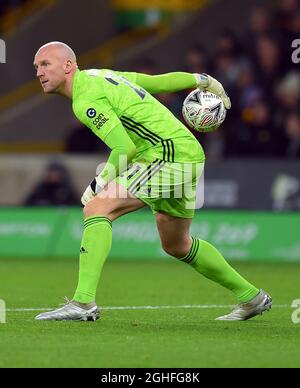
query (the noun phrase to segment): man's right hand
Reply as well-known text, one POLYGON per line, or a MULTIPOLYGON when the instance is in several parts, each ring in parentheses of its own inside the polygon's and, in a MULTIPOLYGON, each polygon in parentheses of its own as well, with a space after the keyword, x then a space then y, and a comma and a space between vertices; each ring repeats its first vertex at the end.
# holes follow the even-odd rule
POLYGON ((93 199, 96 195, 96 177, 86 189, 83 194, 81 198, 81 202, 83 206, 84 206, 93 199))
POLYGON ((86 189, 81 198, 81 202, 84 207, 88 202, 89 202, 103 189, 106 184, 107 183, 103 180, 102 180, 100 176, 98 176, 94 178, 94 179, 91 183, 86 189))

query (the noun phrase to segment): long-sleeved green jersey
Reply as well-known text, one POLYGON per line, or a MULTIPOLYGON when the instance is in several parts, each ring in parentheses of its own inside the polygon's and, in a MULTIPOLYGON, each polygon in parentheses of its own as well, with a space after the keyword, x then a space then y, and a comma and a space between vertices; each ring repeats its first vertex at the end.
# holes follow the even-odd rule
POLYGON ((119 72, 103 69, 91 69, 93 70, 77 71, 74 76, 72 92, 73 110, 78 119, 89 128, 104 142, 113 150, 109 159, 110 163, 117 164, 117 157, 121 154, 125 154, 130 158, 150 160, 158 159, 168 162, 204 162, 205 156, 202 147, 193 135, 166 107, 153 97, 151 93, 170 92, 196 87, 196 81, 193 74, 185 73, 172 73, 156 76, 150 76, 137 73, 119 72))

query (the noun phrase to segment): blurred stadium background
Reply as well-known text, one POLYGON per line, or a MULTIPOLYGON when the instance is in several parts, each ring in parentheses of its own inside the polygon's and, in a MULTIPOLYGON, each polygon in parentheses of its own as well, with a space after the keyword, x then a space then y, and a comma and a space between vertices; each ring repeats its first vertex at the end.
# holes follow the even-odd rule
MULTIPOLYGON (((300 241, 300 55, 292 45, 300 39, 300 6, 298 0, 86 0, 0 0, 0 63, 0 84, 0 306, 6 301, 8 325, 1 325, 0 367, 62 367, 162 367, 299 366, 299 320, 291 321, 291 302, 299 297, 300 241), (231 97, 233 106, 223 126, 212 134, 196 134, 207 154, 204 208, 197 210, 193 226, 193 234, 209 241, 221 249, 227 259, 253 283, 266 288, 275 299, 272 313, 246 323, 216 323, 213 318, 225 313, 234 301, 233 296, 203 278, 186 266, 168 258, 161 250, 153 218, 149 211, 141 211, 124 217, 114 223, 114 243, 97 296, 102 308, 102 321, 92 327, 69 322, 41 324, 33 320, 38 311, 56 306, 63 295, 72 296, 76 283, 82 224, 81 194, 94 176, 98 164, 106 159, 108 151, 94 135, 74 119, 69 101, 56 96, 44 96, 34 74, 33 59, 36 50, 43 44, 55 40, 66 42, 76 51, 80 68, 108 68, 153 74, 174 71, 207 72, 221 81, 231 97)), ((181 106, 187 92, 157 96, 182 121, 181 106)), ((0 323, 6 320, 2 313, 0 307, 0 323)))
MULTIPOLYGON (((0 257, 43 257, 56 256, 77 257, 82 227, 79 203, 81 194, 94 175, 96 166, 107 157, 107 150, 88 129, 83 127, 73 116, 69 102, 56 96, 44 96, 37 81, 32 64, 35 52, 45 41, 60 40, 72 46, 78 55, 80 68, 107 68, 142 72, 153 74, 171 71, 208 72, 221 81, 230 95, 233 107, 221 129, 211 134, 195 134, 206 149, 207 161, 205 176, 205 207, 197 212, 193 231, 221 247, 228 259, 300 261, 299 217, 300 201, 300 79, 299 64, 292 61, 292 42, 300 37, 300 9, 298 0, 247 1, 231 0, 175 0, 171 1, 153 0, 90 0, 86 2, 66 0, 0 0, 0 36, 6 45, 6 63, 0 64, 0 178, 1 182, 0 257)), ((163 257, 150 213, 142 212, 116 222, 114 248, 111 257, 137 258, 147 245, 146 256, 152 258, 163 257), (135 240, 130 237, 134 231, 135 240)), ((181 104, 187 93, 161 95, 157 97, 182 120, 181 104)))

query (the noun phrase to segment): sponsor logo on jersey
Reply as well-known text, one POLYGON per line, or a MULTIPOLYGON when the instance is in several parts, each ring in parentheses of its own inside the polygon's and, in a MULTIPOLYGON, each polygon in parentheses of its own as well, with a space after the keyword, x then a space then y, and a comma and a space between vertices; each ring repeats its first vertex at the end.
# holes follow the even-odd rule
POLYGON ((95 109, 93 108, 89 108, 86 113, 89 118, 93 118, 95 117, 97 113, 95 109))
POLYGON ((93 120, 93 124, 97 127, 95 128, 99 129, 110 119, 106 117, 105 118, 104 114, 101 113, 93 120))

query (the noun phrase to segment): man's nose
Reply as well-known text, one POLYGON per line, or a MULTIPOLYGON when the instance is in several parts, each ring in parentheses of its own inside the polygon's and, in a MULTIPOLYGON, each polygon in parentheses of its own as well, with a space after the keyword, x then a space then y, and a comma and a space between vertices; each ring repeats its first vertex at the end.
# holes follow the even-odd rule
POLYGON ((42 69, 41 68, 37 68, 36 75, 38 78, 39 78, 44 75, 44 73, 42 69))

